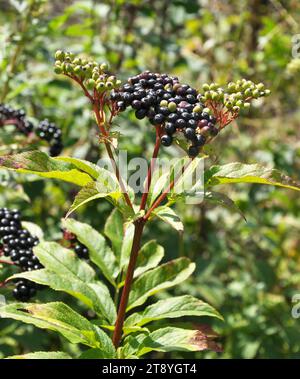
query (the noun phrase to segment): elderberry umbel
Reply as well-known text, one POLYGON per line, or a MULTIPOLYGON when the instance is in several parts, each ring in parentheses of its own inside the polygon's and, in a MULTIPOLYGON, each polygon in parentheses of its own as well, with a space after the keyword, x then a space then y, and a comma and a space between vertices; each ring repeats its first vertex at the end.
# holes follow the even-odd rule
MULTIPOLYGON (((13 263, 23 271, 30 271, 43 268, 37 257, 33 251, 33 247, 39 243, 39 239, 31 234, 28 230, 22 228, 21 217, 20 213, 17 209, 10 210, 6 208, 0 208, 0 244, 3 255, 10 258, 13 263)), ((14 297, 18 300, 23 301, 27 301, 35 292, 37 288, 36 284, 29 281, 18 281, 13 292, 14 297)))
POLYGON ((191 157, 196 156, 209 137, 217 135, 216 119, 200 100, 197 91, 189 85, 180 83, 178 78, 162 74, 146 71, 138 75, 130 78, 127 83, 123 85, 119 91, 115 91, 111 94, 111 98, 116 102, 119 111, 123 111, 129 106, 135 110, 135 116, 139 119, 147 118, 154 125, 160 125, 162 129, 161 140, 162 145, 169 146, 173 143, 175 135, 181 134, 189 142, 189 148, 188 152, 191 157))
POLYGON ((89 257, 89 252, 87 247, 79 241, 77 240, 76 236, 72 233, 66 230, 63 230, 63 236, 64 240, 68 241, 69 243, 68 247, 73 249, 77 256, 82 259, 88 259, 89 257))
POLYGON ((53 123, 46 119, 40 122, 37 127, 34 127, 33 123, 26 118, 26 112, 22 109, 14 109, 9 106, 4 104, 0 104, 0 127, 6 125, 14 125, 16 128, 16 130, 26 136, 28 136, 32 133, 41 139, 47 141, 50 146, 49 153, 52 156, 56 156, 60 154, 63 148, 62 135, 61 129, 59 128, 53 123))

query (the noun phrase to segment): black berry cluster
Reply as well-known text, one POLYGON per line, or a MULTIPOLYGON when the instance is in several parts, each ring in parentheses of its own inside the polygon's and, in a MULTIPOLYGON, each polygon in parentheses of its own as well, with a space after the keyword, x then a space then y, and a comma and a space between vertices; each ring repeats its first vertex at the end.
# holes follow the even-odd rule
POLYGON ((26 118, 26 112, 22 109, 14 109, 8 105, 4 104, 0 104, 0 124, 10 123, 8 122, 13 121, 15 121, 13 123, 19 132, 27 136, 28 135, 33 131, 33 124, 29 121, 26 118))
POLYGON ((50 149, 49 152, 50 156, 56 156, 60 154, 63 148, 62 137, 62 133, 60 129, 52 122, 51 123, 48 119, 44 119, 46 120, 41 121, 38 126, 36 130, 36 134, 42 139, 47 141, 50 145, 50 149))
POLYGON ((216 119, 211 114, 210 109, 206 108, 199 98, 197 91, 193 88, 186 84, 181 84, 177 77, 173 77, 163 74, 153 73, 149 71, 145 71, 139 75, 129 78, 127 83, 123 85, 119 91, 115 91, 111 94, 111 98, 116 101, 119 111, 123 111, 130 106, 135 110, 135 115, 139 120, 147 117, 153 125, 160 125, 163 131, 161 135, 161 143, 165 146, 170 146, 174 139, 174 135, 178 133, 183 134, 189 143, 188 156, 195 157, 199 153, 200 149, 206 142, 209 136, 214 136, 218 134, 218 130, 215 125, 216 119))
POLYGON ((8 124, 15 125, 16 129, 24 135, 29 136, 32 132, 36 134, 39 138, 48 142, 50 146, 49 154, 52 156, 56 156, 60 154, 63 148, 62 133, 60 129, 53 123, 46 119, 40 122, 38 126, 34 127, 33 123, 26 119, 26 112, 22 109, 14 109, 9 106, 4 104, 0 104, 0 126, 8 124))
MULTIPOLYGON (((27 230, 22 228, 20 211, 16 210, 10 210, 6 208, 0 208, 0 250, 6 257, 10 257, 11 261, 16 265, 20 267, 22 271, 30 271, 40 269, 43 267, 33 252, 33 247, 39 243, 39 239, 31 235, 31 233, 27 230)), ((39 286, 27 280, 17 280, 15 289, 13 290, 13 294, 16 299, 22 301, 28 301, 36 292, 36 290, 39 286)))
POLYGON ((84 259, 88 259, 89 257, 89 252, 87 247, 79 241, 77 240, 76 236, 72 233, 66 230, 63 230, 63 238, 70 243, 69 244, 68 248, 69 247, 73 249, 79 258, 84 259))

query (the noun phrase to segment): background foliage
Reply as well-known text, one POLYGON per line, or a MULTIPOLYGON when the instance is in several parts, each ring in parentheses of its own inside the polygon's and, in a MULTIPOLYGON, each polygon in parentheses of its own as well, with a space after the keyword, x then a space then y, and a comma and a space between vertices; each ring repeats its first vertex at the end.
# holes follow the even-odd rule
MULTIPOLYGON (((48 118, 62 128, 65 147, 63 154, 96 161, 103 150, 99 151, 95 124, 84 96, 67 81, 52 72, 53 56, 57 49, 62 48, 94 56, 97 61, 107 60, 122 79, 145 69, 169 72, 198 87, 206 81, 226 82, 244 77, 265 84, 273 93, 260 110, 253 107, 250 112, 217 138, 208 163, 225 164, 236 160, 248 163, 258 162, 275 167, 299 180, 300 165, 299 124, 299 93, 300 65, 292 56, 292 36, 299 32, 300 4, 295 0, 280 1, 276 0, 207 1, 203 0, 134 0, 80 1, 0 0, 0 71, 1 100, 17 107, 23 107, 32 119, 48 118)), ((300 346, 299 320, 291 317, 292 296, 300 291, 300 225, 299 221, 300 205, 298 192, 257 185, 240 185, 226 188, 227 193, 236 201, 246 216, 247 222, 226 210, 204 204, 194 207, 178 205, 177 210, 183 219, 185 230, 183 238, 161 223, 147 227, 145 240, 156 238, 164 246, 167 260, 186 255, 197 263, 197 269, 191 279, 174 290, 174 295, 189 294, 199 297, 215 307, 224 317, 225 323, 215 320, 209 322, 220 335, 224 353, 175 353, 171 357, 281 358, 299 358, 300 346)), ((18 176, 0 170, 0 206, 15 207, 21 209, 26 219, 41 225, 48 240, 61 240, 60 220, 72 203, 74 193, 70 185, 34 178, 29 182, 18 176)), ((71 353, 74 347, 50 332, 37 330, 31 326, 1 319, 0 328, 0 356, 24 353, 39 350, 62 350, 71 353)), ((116 130, 122 134, 121 148, 127 149, 129 158, 134 155, 149 156, 154 138, 154 132, 150 125, 137 123, 132 114, 119 117, 116 130)), ((82 208, 75 214, 77 219, 101 230, 111 209, 109 204, 101 201, 82 208)), ((0 130, 0 154, 12 151, 14 146, 0 130)), ((47 290, 39 295, 42 300, 58 300, 47 290)), ((0 270, 0 280, 7 276, 7 269, 0 270)), ((74 300, 66 299, 75 307, 74 300)), ((171 155, 176 153, 169 149, 171 155)))

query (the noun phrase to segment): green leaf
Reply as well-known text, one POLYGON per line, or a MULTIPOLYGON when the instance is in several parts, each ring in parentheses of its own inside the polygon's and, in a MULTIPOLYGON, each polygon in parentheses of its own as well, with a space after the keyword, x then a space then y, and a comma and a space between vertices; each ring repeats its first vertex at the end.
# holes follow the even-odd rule
POLYGON ((76 166, 72 163, 64 162, 60 159, 50 157, 46 154, 40 151, 31 151, 13 155, 0 156, 0 167, 4 167, 21 173, 34 174, 42 177, 58 179, 75 184, 80 186, 84 186, 91 182, 92 180, 91 176, 83 172, 78 170, 76 166))
POLYGON ((126 327, 135 325, 142 326, 150 322, 163 319, 170 318, 176 318, 186 316, 199 316, 197 317, 205 316, 214 317, 222 319, 222 316, 212 307, 208 304, 204 302, 189 295, 180 296, 161 300, 156 303, 146 307, 144 311, 139 313, 135 313, 128 317, 124 325, 126 327))
POLYGON ((130 293, 128 306, 127 310, 129 310, 144 303, 148 297, 153 295, 158 292, 176 285, 180 283, 189 277, 195 269, 195 264, 190 262, 188 258, 183 257, 175 260, 170 261, 156 268, 145 273, 136 279, 134 282, 130 293))
POLYGON ((46 269, 39 270, 35 270, 28 272, 23 272, 12 276, 8 279, 24 278, 36 283, 49 286, 51 288, 57 291, 63 291, 78 299, 88 307, 96 312, 98 316, 102 317, 111 324, 114 324, 116 317, 116 310, 107 287, 102 282, 91 282, 80 280, 72 276, 62 275, 46 269))
POLYGON ((104 237, 94 229, 90 226, 84 223, 79 222, 73 219, 63 219, 62 222, 63 227, 72 233, 76 235, 77 239, 86 246, 89 250, 89 254, 91 261, 97 265, 101 270, 104 276, 115 286, 115 279, 119 272, 117 263, 116 258, 113 252, 109 246, 108 246, 104 237))
POLYGON ((176 214, 174 210, 167 206, 160 206, 153 210, 152 214, 156 216, 173 227, 176 230, 181 233, 183 232, 184 228, 183 224, 180 219, 178 215, 176 214))
POLYGON ((121 212, 120 212, 116 209, 115 208, 107 219, 105 224, 104 231, 105 235, 110 239, 111 243, 112 243, 113 249, 117 257, 119 257, 121 253, 122 243, 124 235, 124 224, 123 226, 124 221, 121 212))
POLYGON ((76 254, 72 251, 63 247, 59 244, 54 242, 46 242, 44 241, 33 248, 35 254, 46 269, 47 269, 63 276, 80 280, 84 282, 89 282, 94 280, 95 276, 95 272, 91 266, 86 262, 78 258, 76 254))
POLYGON ((103 350, 99 349, 88 349, 79 356, 79 359, 108 359, 112 358, 111 354, 110 354, 103 350))
POLYGON ((153 240, 152 240, 143 245, 139 253, 137 260, 136 268, 134 272, 134 277, 140 276, 140 275, 149 270, 155 267, 159 264, 162 259, 164 255, 164 248, 155 241, 153 240))
POLYGON ((75 166, 79 170, 84 172, 91 176, 92 178, 97 179, 101 173, 101 168, 98 166, 88 161, 75 158, 71 157, 55 157, 56 160, 65 162, 70 163, 75 166))
POLYGON ((72 359, 69 355, 65 353, 60 351, 54 352, 45 352, 39 351, 41 352, 26 353, 28 354, 10 356, 4 359, 72 359))
POLYGON ((67 219, 75 210, 91 201, 101 198, 105 198, 111 195, 108 193, 99 193, 96 187, 96 182, 90 182, 79 191, 66 215, 67 219))
POLYGON ((35 270, 14 275, 12 278, 23 277, 43 285, 47 285, 55 290, 64 291, 77 298, 97 313, 101 315, 110 322, 113 323, 116 317, 116 310, 108 289, 104 284, 99 281, 95 282, 95 272, 89 264, 78 258, 76 254, 72 251, 64 248, 59 244, 52 242, 42 242, 34 248, 34 253, 45 268, 44 270, 35 270))
POLYGON ((151 206, 160 194, 170 183, 170 174, 169 172, 163 173, 161 174, 159 169, 157 169, 153 174, 148 196, 147 201, 148 206, 151 206))
MULTIPOLYGON (((208 349, 219 351, 219 346, 214 342, 210 340, 210 338, 198 330, 193 330, 171 327, 167 327, 156 330, 148 335, 138 335, 134 341, 134 337, 129 338, 129 344, 131 344, 131 355, 136 350, 135 354, 139 357, 152 351, 168 352, 173 351, 202 351, 208 349)), ((128 347, 125 349, 129 350, 128 347)))
POLYGON ((221 205, 232 211, 239 213, 242 218, 246 221, 246 219, 244 215, 235 202, 226 195, 222 193, 218 192, 210 191, 209 192, 205 192, 205 200, 207 200, 211 203, 214 204, 221 205))
POLYGON ((121 250, 121 254, 119 258, 120 264, 120 270, 127 266, 129 261, 130 256, 132 247, 134 232, 134 224, 132 223, 128 223, 129 224, 125 225, 126 228, 124 234, 121 250))
MULTIPOLYGON (((196 191, 203 191, 204 184, 203 181, 204 164, 204 160, 206 156, 194 158, 191 162, 191 158, 185 157, 187 158, 182 159, 183 164, 179 162, 178 165, 179 169, 184 168, 184 171, 176 182, 169 196, 170 198, 173 197, 173 198, 192 195, 196 191), (195 183, 195 176, 197 177, 197 181, 195 183)), ((175 176, 179 175, 178 174, 178 167, 175 171, 175 176)))
POLYGON ((300 184, 295 181, 291 178, 283 174, 279 170, 264 167, 258 164, 244 164, 237 162, 221 166, 212 166, 205 174, 205 179, 206 185, 211 186, 230 183, 255 183, 271 185, 288 188, 300 191, 300 184))
POLYGON ((32 324, 39 328, 52 330, 61 334, 72 343, 81 343, 88 346, 103 349, 101 350, 108 351, 114 356, 114 348, 110 339, 103 331, 63 303, 59 302, 52 302, 54 303, 36 304, 16 303, 0 307, 0 316, 3 318, 10 318, 21 321, 28 324, 32 324))

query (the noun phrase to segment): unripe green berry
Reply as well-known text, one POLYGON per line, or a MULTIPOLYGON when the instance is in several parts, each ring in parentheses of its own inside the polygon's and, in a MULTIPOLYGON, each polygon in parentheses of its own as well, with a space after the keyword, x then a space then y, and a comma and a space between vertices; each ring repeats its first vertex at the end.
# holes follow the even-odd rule
POLYGON ((87 82, 87 88, 89 89, 93 89, 96 85, 96 84, 95 80, 91 79, 90 78, 87 82))
POLYGON ((236 106, 241 107, 243 106, 243 101, 242 100, 238 100, 237 102, 236 100, 236 106))
POLYGON ((213 92, 212 95, 212 100, 218 100, 219 96, 217 92, 213 92))
POLYGON ((103 63, 100 65, 100 69, 103 71, 107 71, 109 67, 107 63, 103 62, 105 63, 103 63))
POLYGON ((249 102, 245 102, 243 105, 244 109, 249 109, 250 107, 250 103, 249 102))
POLYGON ((268 89, 267 88, 264 92, 265 96, 269 96, 271 93, 272 92, 268 89))
POLYGON ((169 104, 167 105, 170 112, 175 112, 177 108, 177 104, 174 102, 169 102, 171 103, 167 103, 169 104))
POLYGON ((236 105, 237 106, 233 106, 233 108, 232 108, 234 112, 239 112, 240 111, 240 107, 236 105))
POLYGON ((75 65, 74 72, 77 74, 81 74, 82 72, 82 66, 78 65, 76 67, 75 65))
POLYGON ((200 105, 196 105, 193 109, 194 114, 195 113, 199 113, 202 112, 202 107, 200 105))
POLYGON ((259 96, 259 92, 256 88, 253 92, 253 96, 254 98, 258 98, 259 96))
POLYGON ((78 58, 76 58, 71 62, 75 65, 80 65, 82 63, 80 58, 76 57, 78 58))
POLYGON ((232 82, 231 81, 228 85, 228 88, 229 92, 233 93, 234 92, 236 91, 236 85, 232 82))
POLYGON ((247 88, 244 93, 246 97, 248 97, 252 96, 252 90, 249 88, 247 88))
POLYGON ((210 88, 209 84, 205 83, 204 83, 202 87, 204 91, 208 91, 210 88))
POLYGON ((115 82, 116 87, 118 87, 122 84, 121 80, 116 80, 116 84, 115 82))
POLYGON ((92 74, 92 79, 95 80, 97 80, 99 78, 99 74, 95 72, 92 74))
POLYGON ((63 71, 61 66, 55 65, 54 68, 54 72, 57 74, 61 74, 63 71))
POLYGON ((66 64, 65 67, 65 71, 68 73, 73 73, 74 69, 73 71, 73 66, 70 64, 66 64))
POLYGON ((63 51, 59 50, 57 51, 56 51, 55 55, 55 59, 61 61, 64 59, 65 55, 65 53, 63 51))
POLYGON ((105 84, 104 82, 101 82, 97 83, 96 87, 97 91, 102 92, 105 90, 105 84))
POLYGON ((167 100, 163 100, 160 102, 160 106, 163 107, 167 107, 168 105, 168 101, 167 100))
POLYGON ((261 91, 262 90, 263 90, 265 86, 264 85, 263 83, 259 83, 256 87, 257 89, 261 91))
POLYGON ((109 76, 107 80, 113 83, 117 82, 116 81, 116 77, 112 75, 113 76, 109 76))
POLYGON ((207 91, 206 93, 205 91, 205 99, 208 100, 212 98, 212 94, 211 91, 207 91))
POLYGON ((114 85, 112 82, 108 81, 106 83, 106 87, 107 89, 111 89, 115 86, 114 85))
POLYGON ((211 114, 211 109, 206 107, 206 108, 203 109, 203 113, 211 114))

